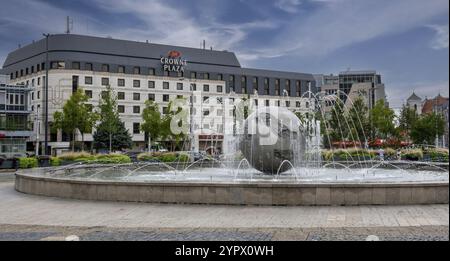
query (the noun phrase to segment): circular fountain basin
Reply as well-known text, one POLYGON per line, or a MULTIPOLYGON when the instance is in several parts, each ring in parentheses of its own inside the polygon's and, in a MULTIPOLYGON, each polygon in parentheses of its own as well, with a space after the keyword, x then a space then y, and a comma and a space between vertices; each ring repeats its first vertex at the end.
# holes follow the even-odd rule
POLYGON ((322 205, 373 205, 424 204, 448 204, 449 193, 448 186, 448 171, 440 167, 435 170, 406 170, 395 168, 331 168, 296 168, 277 176, 262 174, 254 169, 236 170, 214 167, 202 167, 192 168, 186 171, 168 166, 126 164, 111 167, 103 165, 75 166, 59 168, 45 168, 29 170, 21 170, 16 173, 15 187, 17 191, 30 194, 74 199, 177 204, 203 204, 281 206, 322 205))

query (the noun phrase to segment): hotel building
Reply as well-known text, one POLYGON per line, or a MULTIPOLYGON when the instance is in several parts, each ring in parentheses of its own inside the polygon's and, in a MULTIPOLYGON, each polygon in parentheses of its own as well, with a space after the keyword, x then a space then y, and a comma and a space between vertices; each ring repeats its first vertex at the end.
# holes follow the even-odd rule
MULTIPOLYGON (((316 93, 316 84, 312 74, 242 68, 234 52, 191 48, 69 34, 57 34, 37 41, 9 53, 0 72, 8 76, 10 84, 21 84, 31 89, 28 95, 28 99, 31 111, 30 122, 39 122, 33 125, 33 134, 28 138, 29 147, 42 146, 44 139, 44 123, 38 121, 43 119, 45 76, 48 69, 48 120, 51 127, 54 112, 61 110, 64 104, 78 88, 82 88, 89 97, 89 102, 94 107, 98 104, 101 93, 109 84, 118 96, 118 111, 132 137, 135 150, 143 150, 147 144, 144 133, 139 129, 142 119, 141 115, 147 100, 154 100, 159 106, 162 113, 166 113, 169 102, 174 99, 184 97, 193 103, 193 123, 195 127, 196 144, 193 150, 208 151, 221 151, 225 118, 232 116, 229 112, 221 111, 220 106, 224 98, 247 98, 253 101, 257 100, 258 106, 282 106, 294 111, 307 112, 316 106, 308 98, 308 91, 316 93), (215 98, 209 105, 218 107, 208 112, 208 106, 200 108, 188 97, 200 95, 203 102, 215 98), (203 121, 203 116, 211 117, 211 113, 215 113, 212 120, 203 121), (207 142, 212 139, 217 140, 213 147, 207 142)), ((48 134, 49 146, 53 154, 69 148, 69 137, 60 131, 54 132, 49 129, 48 134)), ((86 146, 92 143, 92 134, 85 134, 86 146)))

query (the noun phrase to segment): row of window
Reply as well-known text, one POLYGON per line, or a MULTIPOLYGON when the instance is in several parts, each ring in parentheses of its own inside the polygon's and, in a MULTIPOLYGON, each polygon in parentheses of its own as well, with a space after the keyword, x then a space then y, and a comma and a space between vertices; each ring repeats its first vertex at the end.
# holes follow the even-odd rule
MULTIPOLYGON (((24 76, 35 72, 35 67, 31 66, 30 71, 28 67, 24 70, 16 71, 15 74, 15 78, 24 76)), ((49 66, 53 69, 65 69, 66 65, 64 61, 52 61, 49 66)), ((281 91, 281 79, 275 79, 275 95, 285 95, 281 91)), ((247 94, 247 76, 241 76, 241 87, 242 93, 247 94)), ((270 82, 269 78, 264 78, 264 95, 270 95, 270 82)), ((297 80, 295 84, 295 94, 298 98, 302 95, 301 90, 301 81, 297 80)), ((291 80, 284 80, 284 90, 289 96, 291 93, 291 80)), ((229 75, 228 83, 231 90, 235 91, 235 75, 229 75)), ((252 77, 251 85, 252 84, 253 92, 259 89, 258 77, 252 77)), ((102 64, 101 69, 102 72, 111 72, 109 64, 102 64)), ((93 63, 84 63, 84 70, 93 71, 93 63)), ((142 71, 141 67, 135 66, 133 69, 133 74, 140 75, 142 71)), ((72 62, 72 69, 81 69, 81 62, 72 62)), ((201 73, 201 79, 211 80, 210 73, 201 73)), ((45 63, 36 65, 36 72, 45 69, 45 63)), ((117 66, 117 73, 125 73, 125 66, 117 66)), ((85 84, 89 85, 93 83, 92 77, 85 77, 85 84)), ((190 72, 191 79, 197 79, 199 75, 197 72, 190 72)), ((141 84, 139 80, 133 80, 133 87, 140 87, 141 84)), ((148 75, 155 75, 155 68, 148 68, 148 75)), ((109 78, 102 78, 102 85, 109 85, 109 78)), ((125 86, 125 79, 119 79, 117 85, 120 86, 125 86)), ((223 74, 217 74, 216 80, 223 81, 224 79, 223 74)), ((14 79, 14 74, 11 72, 11 79, 14 79)), ((182 72, 178 76, 179 77, 184 77, 182 72)), ((164 76, 169 76, 168 72, 165 72, 164 76)), ((151 81, 149 81, 149 88, 153 88, 155 87, 150 87, 151 81)), ((177 89, 182 87, 177 87, 177 89)))

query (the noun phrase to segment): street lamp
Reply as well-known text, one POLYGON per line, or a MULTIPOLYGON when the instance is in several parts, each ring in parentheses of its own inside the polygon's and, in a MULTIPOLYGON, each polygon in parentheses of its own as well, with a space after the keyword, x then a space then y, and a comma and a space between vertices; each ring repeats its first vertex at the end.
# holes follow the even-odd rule
POLYGON ((45 79, 44 94, 44 129, 45 127, 44 133, 45 137, 44 138, 44 145, 45 147, 44 152, 47 156, 50 154, 48 150, 48 80, 49 64, 48 47, 48 43, 50 35, 50 34, 46 33, 48 34, 43 34, 44 37, 46 37, 46 54, 45 71, 46 75, 45 79))

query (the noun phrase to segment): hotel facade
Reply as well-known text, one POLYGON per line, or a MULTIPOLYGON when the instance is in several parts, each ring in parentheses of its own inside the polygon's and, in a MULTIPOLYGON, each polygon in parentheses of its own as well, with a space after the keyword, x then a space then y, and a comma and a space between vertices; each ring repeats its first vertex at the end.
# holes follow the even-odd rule
MULTIPOLYGON (((315 105, 308 94, 317 92, 314 78, 312 74, 242 68, 234 52, 190 48, 149 43, 67 34, 50 35, 50 36, 16 50, 8 54, 0 73, 8 76, 9 84, 27 86, 30 90, 28 94, 28 101, 33 132, 27 140, 27 151, 35 151, 36 144, 42 148, 44 139, 45 83, 48 79, 48 123, 51 127, 54 112, 62 110, 64 104, 77 89, 82 88, 90 99, 88 103, 94 107, 98 105, 101 93, 110 85, 117 97, 119 115, 132 136, 134 150, 142 150, 147 146, 146 135, 139 129, 143 119, 141 115, 147 100, 154 100, 159 106, 162 113, 167 113, 168 103, 177 98, 184 98, 190 101, 195 140, 195 144, 192 149, 198 151, 221 152, 225 125, 233 116, 232 112, 224 111, 222 106, 224 99, 248 99, 260 106, 277 106, 286 107, 291 111, 305 113, 314 109, 315 105), (49 79, 45 78, 47 70, 49 79), (195 97, 200 97, 201 103, 195 97)), ((59 131, 53 132, 49 126, 48 137, 48 145, 53 155, 69 148, 69 136, 59 131)), ((92 134, 88 133, 84 139, 88 146, 93 142, 92 134)))

